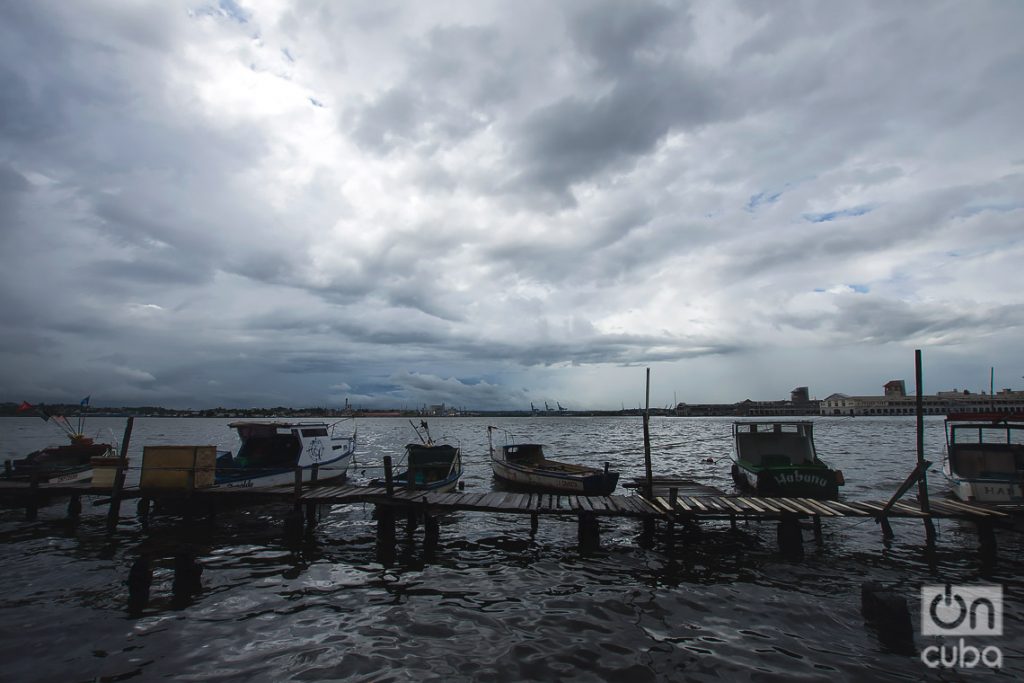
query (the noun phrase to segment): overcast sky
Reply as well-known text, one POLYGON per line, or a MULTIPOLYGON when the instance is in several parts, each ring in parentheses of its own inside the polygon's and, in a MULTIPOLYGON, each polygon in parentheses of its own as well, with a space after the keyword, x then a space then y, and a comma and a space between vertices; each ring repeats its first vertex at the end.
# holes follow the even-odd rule
POLYGON ((521 409, 558 401, 568 409, 636 407, 644 399, 644 367, 652 368, 651 405, 787 398, 794 387, 808 385, 812 396, 880 393, 884 381, 902 378, 913 388, 915 347, 924 350, 925 390, 987 390, 992 366, 998 388, 1024 386, 1022 270, 1024 258, 1024 2, 555 2, 153 1, 0 1, 0 400, 50 402, 92 396, 93 405, 156 404, 181 407, 305 405, 412 406, 427 404, 521 409))

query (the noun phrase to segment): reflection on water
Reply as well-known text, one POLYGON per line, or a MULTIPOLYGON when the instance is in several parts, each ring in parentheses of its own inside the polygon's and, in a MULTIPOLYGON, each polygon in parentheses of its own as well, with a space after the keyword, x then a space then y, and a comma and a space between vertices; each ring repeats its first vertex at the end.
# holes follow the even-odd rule
MULTIPOLYGON (((896 539, 886 545, 873 519, 826 521, 822 546, 807 542, 805 559, 796 562, 779 556, 773 525, 713 523, 659 530, 652 547, 641 547, 637 520, 602 521, 602 550, 582 556, 577 549, 574 518, 542 518, 534 536, 527 516, 460 513, 442 517, 438 546, 427 554, 422 527, 409 536, 400 517, 394 565, 385 568, 376 561, 373 509, 365 505, 323 508, 316 531, 289 538, 283 531, 283 509, 271 506, 221 513, 215 523, 156 517, 144 531, 127 503, 116 535, 105 534, 105 509, 86 502, 77 526, 64 520, 64 502, 56 500, 29 524, 18 509, 0 511, 0 550, 5 588, 0 598, 6 680, 323 680, 792 680, 918 680, 936 676, 914 655, 889 652, 862 622, 859 586, 867 580, 882 582, 906 596, 913 612, 922 583, 1002 583, 1007 595, 1005 635, 999 642, 1009 674, 1020 670, 1024 636, 1019 607, 1023 593, 1021 540, 1016 533, 999 532, 999 560, 987 568, 978 560, 976 534, 969 524, 940 520, 936 552, 927 554, 920 522, 893 521, 896 539), (138 557, 152 558, 153 580, 149 604, 138 617, 127 614, 128 569, 138 557), (174 557, 183 552, 200 559, 203 589, 184 603, 173 598, 174 557)), ((463 447, 466 491, 492 490, 485 435, 489 423, 511 430, 518 440, 545 443, 552 458, 610 465, 628 479, 644 473, 640 420, 635 418, 436 419, 430 426, 435 437, 463 447)), ((846 473, 845 498, 883 499, 908 475, 916 460, 913 419, 818 419, 816 439, 822 457, 846 473)), ((651 425, 655 470, 731 490, 727 456, 731 448, 728 419, 653 419, 651 425)), ((130 458, 140 463, 143 444, 210 443, 228 449, 238 448, 226 420, 137 419, 130 458)), ((415 435, 405 420, 361 420, 355 480, 379 477, 382 454, 397 456, 415 435)), ((41 420, 0 420, 2 458, 17 457, 52 440, 41 420)), ((930 459, 941 458, 942 421, 929 419, 925 438, 930 459)), ((121 433, 123 420, 93 420, 95 426, 121 433)), ((933 477, 932 492, 941 496, 945 484, 933 477)))

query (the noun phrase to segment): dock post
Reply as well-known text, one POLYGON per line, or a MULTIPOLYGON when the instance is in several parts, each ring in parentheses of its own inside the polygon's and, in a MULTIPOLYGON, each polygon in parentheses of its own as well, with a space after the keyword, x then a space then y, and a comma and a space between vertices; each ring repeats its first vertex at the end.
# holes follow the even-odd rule
MULTIPOLYGON (((315 527, 317 519, 316 518, 316 512, 317 504, 314 502, 306 502, 306 522, 309 528, 315 527)), ((310 481, 311 485, 318 480, 318 464, 313 464, 311 471, 311 476, 310 481)))
POLYGON ((539 516, 536 512, 530 513, 530 520, 531 524, 530 533, 531 538, 536 536, 539 526, 539 516))
POLYGON ((293 494, 295 499, 294 504, 295 510, 301 513, 302 477, 302 469, 300 466, 296 466, 294 470, 294 479, 293 494))
POLYGON ((175 605, 181 607, 187 604, 192 595, 201 591, 201 576, 203 572, 203 567, 192 554, 181 552, 175 555, 174 564, 174 570, 172 586, 172 593, 175 605))
POLYGON ((800 526, 799 519, 796 515, 788 514, 783 514, 779 522, 777 535, 780 550, 783 554, 795 557, 802 557, 804 553, 802 531, 800 526))
POLYGON ((651 456, 651 449, 649 429, 649 405, 650 383, 650 368, 646 368, 646 399, 645 408, 643 416, 643 430, 646 480, 645 495, 648 500, 653 499, 653 476, 651 456))
POLYGON ((76 494, 70 497, 67 508, 67 513, 69 520, 76 521, 79 519, 82 508, 80 496, 76 494))
POLYGON ((862 583, 861 592, 862 614, 865 620, 875 631, 880 642, 887 647, 897 652, 911 654, 915 652, 913 641, 913 628, 908 605, 906 598, 875 582, 862 583))
POLYGON ((976 524, 979 537, 981 555, 983 561, 990 564, 995 561, 997 553, 997 544, 993 526, 991 522, 978 520, 976 524))
POLYGON ((121 499, 126 476, 127 458, 130 440, 134 422, 134 416, 128 416, 126 426, 121 445, 121 451, 112 486, 110 504, 108 511, 107 528, 110 532, 115 530, 119 519, 121 499))
POLYGON ((578 516, 578 539, 581 552, 586 552, 595 551, 600 549, 600 532, 599 523, 597 517, 593 512, 587 511, 581 511, 578 516))
POLYGON ((147 527, 151 504, 150 499, 144 497, 139 499, 137 506, 137 515, 144 530, 147 527))
POLYGON ((439 540, 439 519, 428 511, 424 513, 425 543, 426 548, 435 548, 439 540))
POLYGON ((385 478, 385 487, 387 496, 391 497, 394 493, 393 475, 392 468, 392 459, 390 455, 385 455, 383 459, 385 478))
POLYGON ((819 548, 823 543, 822 523, 820 514, 813 517, 813 530, 815 542, 819 548))
POLYGON ((377 524, 377 560, 386 567, 392 566, 395 559, 395 514, 393 506, 377 504, 376 508, 377 524))
POLYGON ((921 512, 925 514, 924 522, 927 544, 932 547, 935 542, 935 530, 930 514, 930 505, 924 454, 924 428, 922 356, 920 348, 915 353, 916 407, 916 436, 917 460, 920 471, 920 477, 918 481, 918 494, 921 512))
POLYGON ((889 541, 894 538, 895 535, 887 516, 882 515, 879 520, 882 530, 883 534, 883 538, 885 541, 889 541))
POLYGON ((39 478, 37 473, 33 473, 30 478, 30 486, 29 497, 26 506, 26 520, 31 521, 36 521, 38 514, 38 500, 39 478))
POLYGON ((133 563, 130 569, 128 581, 129 596, 128 601, 128 610, 131 615, 138 615, 145 607, 149 599, 153 575, 151 563, 148 557, 144 555, 137 558, 133 563))

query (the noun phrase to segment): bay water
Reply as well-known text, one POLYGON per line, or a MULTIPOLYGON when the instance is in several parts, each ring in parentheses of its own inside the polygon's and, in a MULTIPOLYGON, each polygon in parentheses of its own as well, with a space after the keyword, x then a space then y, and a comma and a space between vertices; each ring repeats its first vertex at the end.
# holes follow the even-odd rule
MULTIPOLYGON (((219 681, 350 680, 601 681, 954 680, 992 674, 1020 679, 1024 668, 1024 622, 1022 618, 1024 551, 1017 531, 997 530, 998 559, 982 561, 973 524, 940 519, 936 550, 928 554, 921 522, 893 520, 896 538, 887 543, 871 518, 825 520, 821 547, 806 533, 804 559, 786 558, 777 549, 775 523, 704 522, 698 530, 678 528, 671 553, 661 528, 652 546, 641 544, 639 520, 601 519, 601 550, 580 553, 575 517, 541 517, 538 533, 531 537, 529 516, 458 512, 442 517, 438 547, 425 549, 422 527, 408 537, 400 519, 396 560, 387 567, 378 562, 372 505, 325 506, 315 529, 296 540, 283 534, 287 507, 268 505, 221 512, 214 522, 155 516, 145 529, 127 500, 116 533, 105 532, 106 507, 86 496, 78 523, 66 520, 66 500, 55 500, 30 523, 19 509, 0 509, 0 653, 5 681, 215 680, 219 681), (920 635, 919 596, 922 585, 1002 585, 1005 634, 984 642, 1001 648, 1003 668, 929 669, 919 653, 937 640, 920 635), (879 581, 907 599, 916 633, 912 651, 887 645, 861 615, 861 585, 879 581), (203 567, 201 592, 184 604, 172 598, 173 560, 180 551, 195 556, 203 567), (154 560, 151 600, 140 615, 127 612, 129 568, 142 554, 154 560)), ((487 450, 487 425, 506 430, 519 442, 544 443, 551 458, 618 469, 624 482, 644 474, 642 424, 639 417, 536 417, 528 418, 430 418, 434 440, 462 447, 466 493, 494 490, 487 450)), ((846 475, 841 500, 886 500, 917 462, 914 418, 886 418, 813 418, 819 455, 846 475)), ((731 419, 654 417, 650 426, 654 473, 688 478, 730 492, 731 419)), ((130 462, 137 469, 146 444, 209 444, 236 451, 238 443, 226 419, 136 418, 130 444, 130 462)), ((404 444, 418 440, 406 418, 358 419, 359 446, 350 480, 359 483, 381 475, 382 456, 401 457, 404 444)), ((35 418, 0 419, 0 458, 13 459, 60 440, 53 426, 35 418)), ((936 462, 929 480, 932 496, 949 495, 939 471, 944 441, 942 418, 925 420, 926 457, 936 462)), ((85 433, 107 440, 122 438, 124 418, 89 418, 85 433)))

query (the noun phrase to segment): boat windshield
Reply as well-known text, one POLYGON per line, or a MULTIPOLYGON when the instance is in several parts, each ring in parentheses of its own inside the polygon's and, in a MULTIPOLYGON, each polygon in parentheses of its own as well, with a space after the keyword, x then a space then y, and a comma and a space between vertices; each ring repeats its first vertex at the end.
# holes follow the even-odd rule
POLYGON ((248 425, 238 427, 239 435, 242 439, 242 445, 235 457, 236 464, 242 467, 261 468, 294 467, 302 448, 299 438, 291 432, 279 433, 285 431, 276 429, 274 425, 248 425))

